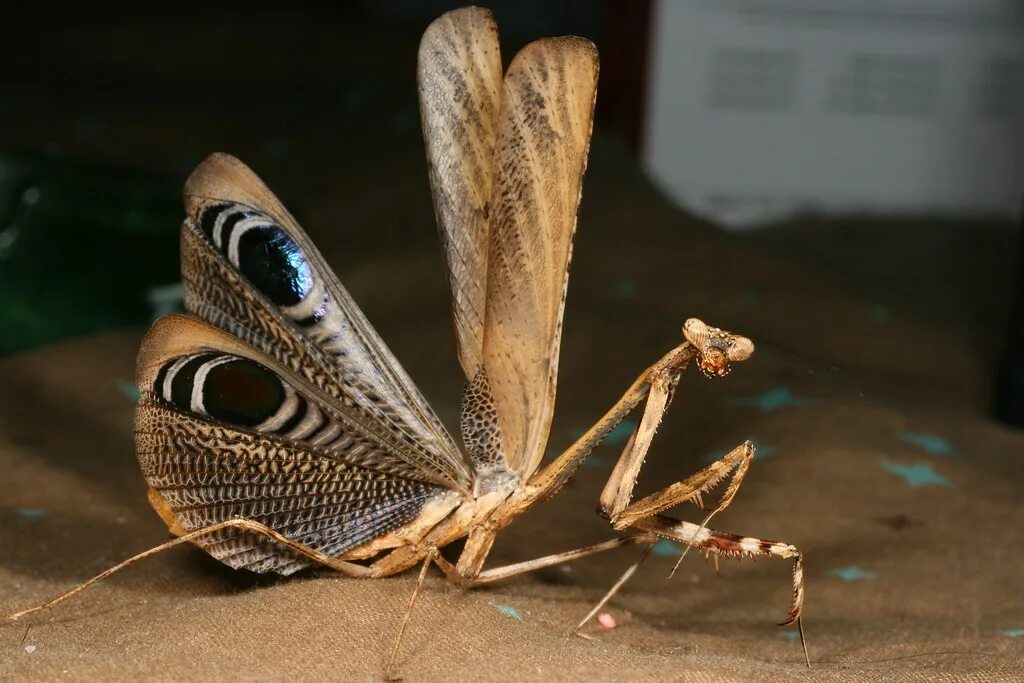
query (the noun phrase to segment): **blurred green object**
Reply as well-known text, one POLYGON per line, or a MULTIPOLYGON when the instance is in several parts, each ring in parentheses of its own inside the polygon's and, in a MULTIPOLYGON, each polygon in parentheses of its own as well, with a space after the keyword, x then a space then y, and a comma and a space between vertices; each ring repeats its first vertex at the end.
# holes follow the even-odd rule
POLYGON ((83 164, 52 154, 31 154, 0 151, 0 356, 76 336, 110 329, 145 325, 159 315, 180 308, 180 277, 178 261, 178 234, 182 213, 179 189, 171 181, 128 174, 121 170, 83 164))

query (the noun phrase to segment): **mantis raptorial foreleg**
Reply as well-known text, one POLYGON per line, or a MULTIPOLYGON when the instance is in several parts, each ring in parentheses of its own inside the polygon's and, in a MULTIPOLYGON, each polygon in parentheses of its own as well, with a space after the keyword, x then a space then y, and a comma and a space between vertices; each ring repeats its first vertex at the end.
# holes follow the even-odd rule
MULTIPOLYGON (((755 456, 755 445, 747 441, 693 475, 635 502, 630 502, 636 479, 658 424, 667 407, 672 382, 656 377, 652 381, 643 417, 629 440, 606 485, 600 500, 601 511, 618 531, 630 527, 685 544, 684 550, 673 570, 673 574, 690 548, 695 548, 715 557, 717 567, 718 556, 736 557, 770 556, 793 559, 793 602, 783 625, 798 623, 806 662, 810 664, 803 633, 801 614, 804 600, 803 557, 794 545, 715 531, 705 526, 712 517, 731 504, 755 456), (711 509, 699 525, 664 516, 661 512, 682 502, 692 501, 704 510, 702 495, 727 478, 729 482, 715 507, 711 509)), ((647 556, 646 552, 625 573, 578 625, 582 627, 621 588, 647 556)))
MULTIPOLYGON (((692 318, 683 328, 687 343, 672 352, 641 376, 616 407, 631 409, 639 404, 638 395, 646 399, 643 416, 631 435, 600 497, 600 510, 616 530, 633 528, 682 543, 685 548, 673 570, 673 574, 691 547, 716 557, 723 556, 739 557, 763 555, 793 559, 793 602, 784 624, 798 623, 805 656, 809 664, 800 617, 804 600, 803 556, 790 544, 719 532, 705 527, 712 518, 732 502, 754 458, 755 446, 747 441, 693 475, 634 502, 632 496, 640 471, 657 429, 671 401, 681 373, 692 359, 696 359, 701 370, 708 376, 723 376, 728 373, 728 362, 745 360, 753 351, 753 344, 745 338, 707 326, 692 318), (705 509, 702 496, 725 479, 730 480, 716 506, 711 509, 699 525, 667 517, 659 513, 682 502, 690 501, 705 509)), ((627 581, 650 553, 644 552, 578 625, 583 626, 627 581)))

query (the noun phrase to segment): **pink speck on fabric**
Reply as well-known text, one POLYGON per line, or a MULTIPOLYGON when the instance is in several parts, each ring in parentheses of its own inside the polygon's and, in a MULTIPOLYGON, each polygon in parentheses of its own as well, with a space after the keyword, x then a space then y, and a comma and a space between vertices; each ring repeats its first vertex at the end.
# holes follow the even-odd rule
POLYGON ((604 629, 612 629, 616 628, 617 624, 613 616, 607 612, 602 612, 597 615, 597 621, 604 629))

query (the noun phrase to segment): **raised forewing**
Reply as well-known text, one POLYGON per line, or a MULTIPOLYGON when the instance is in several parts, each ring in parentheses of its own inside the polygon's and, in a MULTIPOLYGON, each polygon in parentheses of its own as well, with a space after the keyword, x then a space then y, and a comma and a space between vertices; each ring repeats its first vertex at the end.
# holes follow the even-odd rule
POLYGON ((348 422, 380 446, 382 453, 419 472, 421 479, 464 491, 472 486, 472 466, 461 453, 427 403, 294 219, 252 171, 232 156, 217 154, 208 157, 189 178, 185 188, 187 217, 182 230, 182 274, 188 310, 266 353, 305 381, 348 422))
POLYGON ((472 381, 481 367, 483 342, 488 241, 488 217, 494 168, 493 158, 502 85, 501 58, 496 24, 488 9, 468 7, 449 12, 432 22, 421 39, 418 61, 418 86, 421 114, 434 207, 447 261, 460 363, 468 380, 472 381))
POLYGON ((505 75, 495 154, 495 174, 490 205, 490 225, 483 358, 502 434, 507 465, 525 479, 539 466, 547 443, 554 407, 562 320, 573 237, 590 139, 598 70, 597 50, 590 41, 573 37, 543 39, 527 45, 513 60, 505 75))
MULTIPOLYGON (((312 387, 273 359, 217 329, 194 319, 171 316, 161 319, 146 336, 139 357, 137 375, 140 399, 136 414, 136 449, 153 505, 173 532, 180 534, 239 517, 261 522, 290 538, 330 556, 340 556, 415 519, 426 503, 443 495, 443 487, 417 479, 418 473, 396 458, 316 395, 312 387)), ((196 541, 209 553, 232 567, 287 574, 307 565, 309 560, 274 542, 246 531, 226 530, 196 541)))

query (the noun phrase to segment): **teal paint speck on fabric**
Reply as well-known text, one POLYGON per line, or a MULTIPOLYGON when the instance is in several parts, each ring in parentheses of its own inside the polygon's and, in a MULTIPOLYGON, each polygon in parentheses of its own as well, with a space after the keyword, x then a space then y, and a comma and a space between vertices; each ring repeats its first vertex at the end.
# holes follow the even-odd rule
POLYGON ((1012 629, 1006 630, 1002 632, 1005 636, 1013 638, 1017 638, 1024 637, 1024 628, 1019 628, 1017 629, 1012 629))
POLYGON ((754 406, 763 412, 769 413, 783 407, 791 407, 813 405, 817 401, 795 395, 786 387, 780 386, 768 390, 761 394, 748 397, 734 398, 730 400, 731 405, 744 406, 754 406))
POLYGON ((120 378, 115 381, 116 388, 124 395, 132 401, 136 401, 139 399, 140 395, 138 390, 134 383, 124 378, 120 378))
POLYGON ((610 467, 610 463, 602 457, 591 455, 581 464, 585 467, 597 469, 605 469, 610 467))
POLYGON ((660 539, 654 546, 652 551, 654 555, 661 556, 678 556, 682 551, 681 546, 673 542, 666 539, 660 539))
POLYGON ((625 443, 637 425, 633 420, 627 419, 624 420, 609 432, 603 442, 609 445, 616 445, 625 443))
POLYGON ((523 621, 523 618, 517 609, 509 606, 498 604, 494 604, 494 606, 500 613, 504 615, 515 619, 519 621, 523 621))
POLYGON ((924 450, 931 455, 943 457, 956 457, 959 455, 948 440, 938 435, 922 433, 916 433, 908 431, 902 431, 899 435, 900 439, 924 450))
POLYGON ((905 464, 882 460, 881 465, 884 470, 902 478, 913 488, 918 488, 930 485, 935 485, 955 488, 953 482, 941 475, 935 472, 930 463, 925 462, 912 464, 905 464))
POLYGON ((878 577, 878 573, 866 571, 854 566, 850 566, 831 570, 827 573, 845 581, 866 580, 872 580, 878 577))
POLYGON ((20 516, 28 518, 39 518, 43 517, 47 514, 45 510, 41 509, 33 508, 18 508, 17 512, 20 516))

